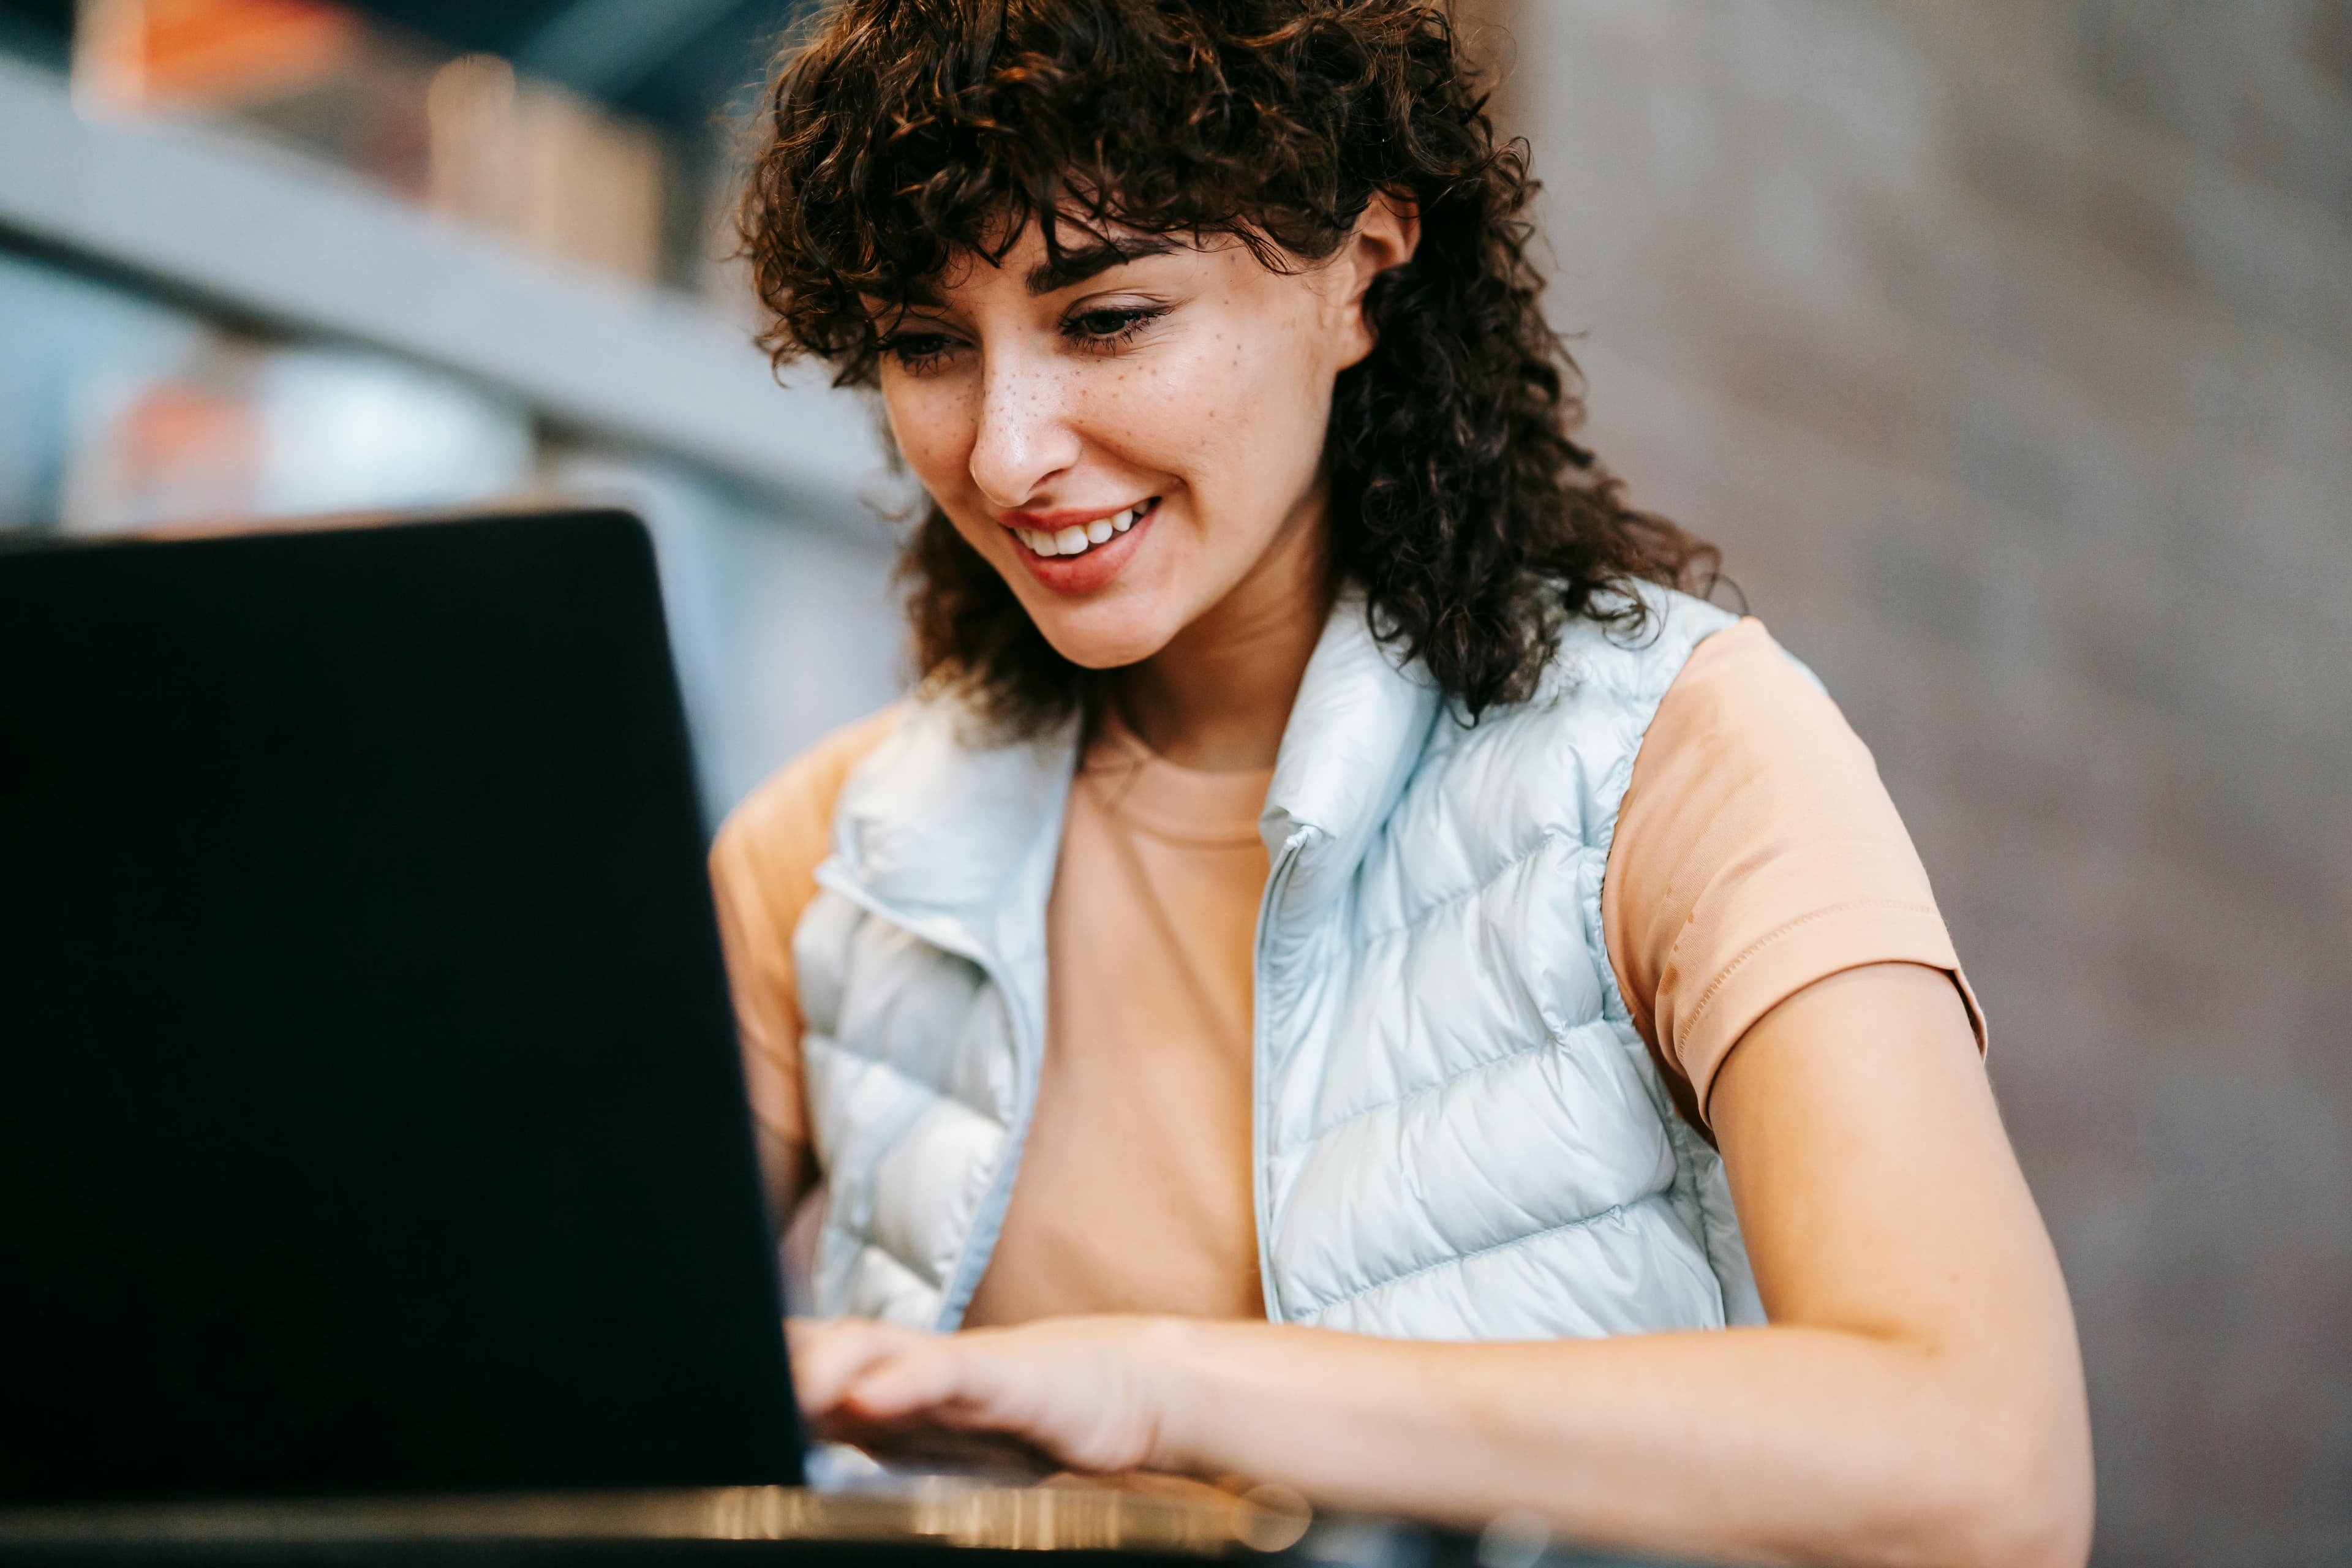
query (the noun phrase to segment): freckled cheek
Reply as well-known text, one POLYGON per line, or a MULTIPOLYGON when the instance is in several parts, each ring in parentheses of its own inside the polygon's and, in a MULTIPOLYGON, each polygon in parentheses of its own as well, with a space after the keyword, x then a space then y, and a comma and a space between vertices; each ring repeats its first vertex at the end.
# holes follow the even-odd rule
POLYGON ((1320 379, 1310 345, 1296 342, 1285 334, 1270 331, 1256 340, 1229 345, 1216 357, 1215 368, 1223 395, 1213 442, 1201 459, 1218 475, 1220 487, 1245 504, 1243 510, 1273 521, 1286 509, 1286 499, 1313 482, 1325 444, 1328 384, 1320 379))
POLYGON ((961 488, 977 430, 966 398, 945 395, 921 383, 904 383, 885 392, 885 407, 900 454, 918 480, 935 495, 950 494, 961 488))
POLYGON ((1181 475, 1225 448, 1265 400, 1264 389, 1253 384, 1255 366, 1238 375, 1228 353, 1220 346, 1178 359, 1171 357, 1129 372, 1108 385, 1097 404, 1097 428, 1121 433, 1116 444, 1124 447, 1130 458, 1181 475))

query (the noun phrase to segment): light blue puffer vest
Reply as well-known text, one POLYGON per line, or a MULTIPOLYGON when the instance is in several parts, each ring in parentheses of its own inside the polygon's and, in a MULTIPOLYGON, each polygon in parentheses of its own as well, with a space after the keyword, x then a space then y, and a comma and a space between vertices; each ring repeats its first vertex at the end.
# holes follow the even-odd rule
MULTIPOLYGON (((1693 647, 1732 617, 1687 596, 1643 588, 1655 614, 1636 640, 1574 622, 1538 699, 1461 726, 1416 668, 1401 668, 1368 631, 1360 598, 1341 599, 1312 658, 1282 745, 1262 825, 1273 866, 1259 914, 1255 983, 1255 1201, 1265 1311, 1269 1320, 1429 1340, 1530 1339, 1709 1327, 1763 1320, 1717 1156, 1675 1114, 1619 993, 1601 933, 1601 882, 1616 816, 1645 726, 1693 647)), ((830 857, 795 935, 809 1116, 829 1194, 812 1277, 813 1310, 951 1330, 961 1320, 1001 1229, 1038 1081, 1045 1034, 1045 917, 1078 742, 1076 724, 1020 744, 980 745, 951 699, 920 700, 843 788, 830 857)))

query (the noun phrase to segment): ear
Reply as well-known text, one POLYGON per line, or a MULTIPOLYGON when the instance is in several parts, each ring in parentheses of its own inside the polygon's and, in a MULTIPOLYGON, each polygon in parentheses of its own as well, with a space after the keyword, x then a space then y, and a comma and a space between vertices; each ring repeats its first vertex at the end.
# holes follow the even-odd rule
POLYGON ((1363 302, 1373 281, 1383 272, 1410 261, 1417 249, 1422 226, 1416 203, 1400 194, 1378 191, 1360 217, 1343 254, 1348 269, 1342 304, 1352 340, 1340 368, 1345 369, 1370 355, 1377 336, 1363 314, 1363 302))

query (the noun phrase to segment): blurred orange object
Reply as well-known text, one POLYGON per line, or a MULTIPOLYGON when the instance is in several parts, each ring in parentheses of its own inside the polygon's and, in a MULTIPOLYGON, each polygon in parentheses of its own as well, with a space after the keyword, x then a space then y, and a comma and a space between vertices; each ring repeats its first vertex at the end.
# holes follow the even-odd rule
POLYGON ((261 412, 241 388, 168 375, 136 389, 110 419, 95 427, 74 455, 66 478, 65 521, 68 529, 112 529, 222 521, 249 515, 257 509, 266 459, 261 412))
POLYGON ((302 89, 347 68, 365 43, 365 26, 351 12, 321 0, 84 0, 77 47, 76 78, 87 101, 101 108, 129 110, 172 106, 205 107, 238 103, 302 89))

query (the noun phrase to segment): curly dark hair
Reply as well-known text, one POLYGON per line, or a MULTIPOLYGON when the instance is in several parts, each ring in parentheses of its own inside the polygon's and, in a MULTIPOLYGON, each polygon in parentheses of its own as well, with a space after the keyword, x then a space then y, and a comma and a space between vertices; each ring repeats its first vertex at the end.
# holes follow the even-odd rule
MULTIPOLYGON (((1413 204, 1423 225, 1416 255, 1375 280, 1364 300, 1377 347, 1338 380, 1327 440, 1331 565, 1365 592, 1376 633, 1422 663, 1468 714, 1531 696, 1567 616, 1585 615, 1639 630, 1640 600, 1608 590, 1625 580, 1711 586, 1717 553, 1665 520, 1631 508, 1621 485, 1572 435, 1583 415, 1580 373, 1540 312, 1524 211, 1534 190, 1522 142, 1497 142, 1483 83, 1465 60, 1448 0, 840 0, 779 62, 739 220, 759 295, 772 316, 761 340, 780 364, 813 353, 835 366, 837 385, 873 385, 891 310, 914 302, 959 252, 999 259, 1034 222, 1055 257, 1073 231, 1087 246, 1111 239, 1110 225, 1146 234, 1239 238, 1269 268, 1292 268, 1334 256, 1378 192, 1413 204)), ((1085 673, 1051 648, 1000 576, 933 505, 908 542, 902 563, 919 669, 967 686, 985 713, 1023 730, 1066 713, 1085 697, 1085 673)))

